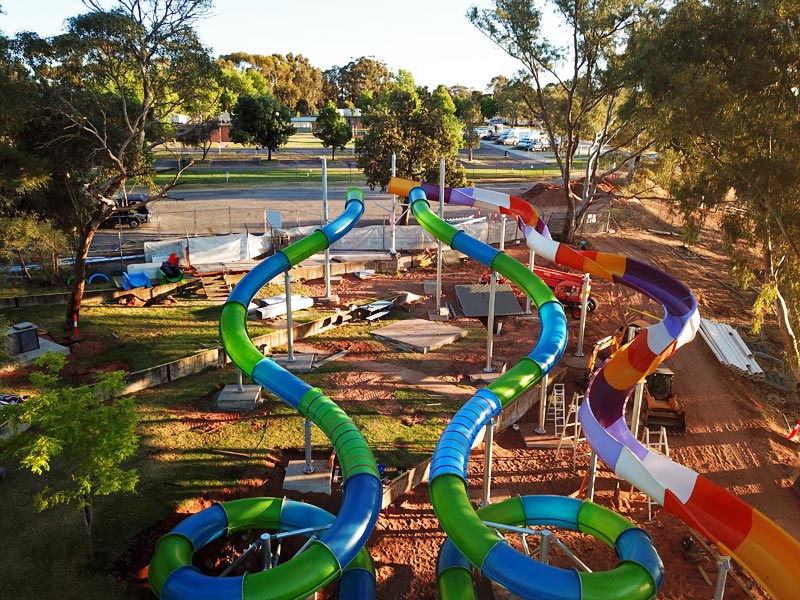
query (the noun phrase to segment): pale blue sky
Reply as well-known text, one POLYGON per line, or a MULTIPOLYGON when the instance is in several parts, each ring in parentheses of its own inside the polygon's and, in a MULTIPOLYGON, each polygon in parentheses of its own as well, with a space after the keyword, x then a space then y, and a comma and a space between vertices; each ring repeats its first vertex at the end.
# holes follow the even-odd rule
MULTIPOLYGON (((450 85, 462 84, 483 91, 495 75, 512 76, 521 63, 509 57, 469 23, 465 15, 471 5, 489 6, 488 0, 400 0, 393 2, 377 0, 352 0, 340 2, 329 0, 216 0, 212 14, 198 24, 197 29, 202 40, 217 55, 240 51, 256 54, 302 54, 315 66, 324 70, 362 56, 371 56, 386 63, 393 72, 403 69, 411 72, 418 84, 432 88, 439 84, 450 85)), ((0 14, 0 30, 9 37, 22 30, 32 30, 45 37, 61 32, 65 19, 86 10, 79 0, 0 0, 4 14, 0 14)))

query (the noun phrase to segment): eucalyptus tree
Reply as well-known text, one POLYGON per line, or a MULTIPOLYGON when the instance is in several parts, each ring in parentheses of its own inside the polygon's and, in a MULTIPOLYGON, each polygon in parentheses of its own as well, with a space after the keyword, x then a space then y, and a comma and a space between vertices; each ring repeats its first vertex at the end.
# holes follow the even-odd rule
MULTIPOLYGON (((561 174, 567 219, 560 237, 568 242, 572 239, 577 223, 592 201, 590 195, 576 196, 572 186, 574 160, 580 141, 590 134, 595 162, 609 143, 624 130, 618 120, 618 98, 626 83, 623 71, 617 67, 622 60, 626 40, 631 30, 649 15, 653 4, 650 0, 513 0, 495 0, 491 8, 472 7, 467 14, 470 21, 509 55, 519 60, 522 66, 518 79, 524 85, 516 87, 516 93, 529 89, 520 97, 547 131, 561 174), (549 9, 563 26, 554 28, 547 26, 542 16, 549 9), (605 117, 591 128, 590 124, 599 112, 605 117)), ((615 145, 626 146, 631 140, 617 139, 615 145)), ((631 160, 645 148, 639 148, 627 158, 631 160)), ((595 179, 602 175, 592 171, 595 179)))
POLYGON ((733 0, 679 1, 655 23, 632 37, 630 48, 637 61, 631 64, 632 75, 639 80, 640 102, 649 106, 651 135, 658 141, 662 179, 684 214, 688 243, 695 241, 710 210, 722 214, 722 236, 732 263, 732 276, 741 286, 757 286, 759 293, 753 307, 754 325, 757 331, 766 316, 774 312, 781 333, 788 361, 796 377, 800 381, 800 351, 795 333, 800 325, 800 146, 796 143, 800 132, 800 51, 796 39, 797 14, 795 1, 743 2, 733 0))
MULTIPOLYGON (((56 195, 68 205, 56 209, 74 235, 75 257, 75 276, 65 323, 80 309, 84 291, 87 254, 98 227, 115 210, 114 196, 130 183, 152 183, 154 151, 176 135, 168 117, 178 112, 197 116, 200 111, 217 109, 208 105, 207 84, 217 77, 218 69, 192 27, 212 6, 211 0, 117 0, 109 4, 98 0, 83 0, 88 12, 68 19, 65 33, 44 40, 32 34, 19 35, 17 42, 22 56, 40 92, 30 100, 37 105, 37 118, 26 123, 29 147, 51 160, 56 195)), ((167 184, 152 187, 151 200, 162 196, 176 184, 183 170, 176 171, 167 184)))

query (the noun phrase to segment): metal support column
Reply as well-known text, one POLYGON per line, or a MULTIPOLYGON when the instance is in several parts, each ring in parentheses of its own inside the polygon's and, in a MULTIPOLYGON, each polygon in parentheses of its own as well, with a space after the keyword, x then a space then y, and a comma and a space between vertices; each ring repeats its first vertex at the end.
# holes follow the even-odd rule
POLYGON ((293 344, 293 324, 291 300, 291 276, 288 271, 284 273, 285 279, 285 300, 287 312, 287 362, 295 362, 293 344))
POLYGON ((534 431, 537 434, 542 435, 546 434, 545 423, 547 400, 547 391, 549 379, 549 374, 545 373, 540 381, 540 393, 539 412, 538 425, 534 431))
POLYGON ((489 373, 493 372, 493 344, 495 305, 497 274, 495 271, 490 274, 489 291, 489 303, 487 319, 487 350, 486 365, 483 372, 489 373))
MULTIPOLYGON (((323 226, 328 225, 329 221, 328 208, 327 164, 326 157, 322 157, 322 191, 323 213, 323 226)), ((324 251, 324 267, 325 289, 325 298, 331 298, 330 261, 330 250, 327 246, 324 251)))
POLYGON ((311 457, 311 428, 313 424, 310 419, 306 418, 304 422, 305 434, 305 465, 302 471, 306 474, 310 474, 315 471, 311 457))
POLYGON ((595 489, 595 483, 597 464, 597 455, 593 450, 590 459, 590 467, 588 482, 587 494, 587 498, 591 501, 593 501, 595 489))
POLYGON ((581 310, 577 348, 574 356, 583 357, 583 350, 585 326, 588 307, 588 302, 591 286, 590 274, 585 273, 583 277, 581 292, 581 310))
POLYGON ((485 428, 485 433, 484 442, 485 446, 484 461, 484 475, 482 493, 481 506, 485 506, 491 503, 491 484, 492 470, 493 442, 494 430, 496 423, 496 419, 490 419, 485 428))

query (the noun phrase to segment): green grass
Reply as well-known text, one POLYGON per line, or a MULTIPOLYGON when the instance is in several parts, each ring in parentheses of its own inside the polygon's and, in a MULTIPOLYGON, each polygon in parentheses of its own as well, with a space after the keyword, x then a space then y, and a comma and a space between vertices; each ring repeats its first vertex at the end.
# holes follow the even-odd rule
MULTIPOLYGON (((222 168, 204 167, 187 170, 181 177, 181 185, 226 186, 259 186, 292 184, 305 185, 312 184, 321 185, 322 177, 320 167, 311 169, 280 166, 273 167, 246 167, 226 169, 222 168)), ((328 167, 328 182, 333 183, 352 183, 356 185, 366 185, 363 176, 355 167, 351 170, 346 167, 334 168, 328 167)), ((160 185, 172 180, 173 173, 155 175, 155 183, 160 185)))
MULTIPOLYGON (((97 565, 90 569, 85 560, 85 535, 81 513, 74 507, 57 507, 37 514, 30 499, 55 475, 33 476, 11 459, 2 460, 8 471, 7 480, 0 484, 0 520, 4 533, 0 538, 0 578, 5 598, 81 597, 86 600, 149 599, 153 597, 147 586, 116 581, 109 573, 114 562, 130 548, 132 540, 184 505, 218 491, 236 489, 243 478, 272 476, 274 456, 281 449, 302 449, 304 442, 303 417, 267 392, 265 404, 236 422, 224 423, 207 414, 211 427, 200 427, 190 417, 196 412, 206 413, 213 394, 224 385, 236 382, 236 370, 231 364, 223 369, 211 369, 136 394, 140 447, 128 466, 138 471, 137 493, 97 498, 94 504, 94 543, 97 565)), ((202 301, 179 298, 177 305, 137 308, 109 305, 85 305, 81 312, 81 331, 87 339, 107 344, 100 355, 78 360, 86 365, 121 359, 134 370, 182 357, 201 347, 218 344, 218 323, 221 307, 202 301)), ((457 411, 458 401, 400 384, 386 401, 363 401, 358 388, 338 389, 331 384, 336 372, 353 369, 344 362, 333 362, 300 377, 309 385, 319 387, 348 413, 389 475, 414 465, 430 455, 449 418, 457 411)), ((392 360, 420 358, 397 354, 370 334, 377 325, 354 323, 323 333, 318 339, 368 343, 371 349, 392 360)), ((32 321, 57 335, 70 335, 60 329, 64 315, 63 305, 4 310, 0 318, 9 322, 32 321)), ((332 445, 316 426, 312 430, 312 447, 328 453, 332 445)), ((250 337, 269 331, 262 323, 248 322, 250 337)), ((437 364, 435 351, 416 366, 437 364)))
MULTIPOLYGON (((79 333, 92 344, 100 347, 100 351, 84 358, 75 359, 78 364, 88 366, 115 361, 122 361, 127 365, 126 371, 134 372, 178 359, 204 349, 220 346, 218 323, 222 307, 208 302, 180 301, 175 306, 129 307, 114 305, 84 305, 80 313, 79 324, 79 333)), ((8 309, 0 313, 0 320, 12 323, 28 321, 36 323, 42 331, 48 332, 59 341, 68 341, 73 332, 63 330, 64 306, 54 306, 8 309)), ((264 335, 273 331, 269 326, 257 321, 250 321, 247 328, 251 336, 264 335)), ((80 348, 76 347, 74 351, 80 353, 80 348)))

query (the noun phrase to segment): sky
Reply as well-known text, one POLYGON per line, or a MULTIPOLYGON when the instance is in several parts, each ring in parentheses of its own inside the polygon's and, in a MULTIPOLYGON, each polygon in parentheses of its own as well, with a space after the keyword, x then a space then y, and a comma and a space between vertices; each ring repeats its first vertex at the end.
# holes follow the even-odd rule
MULTIPOLYGON (((404 0, 389 2, 382 0, 352 0, 341 2, 330 0, 216 0, 210 15, 198 22, 196 29, 202 41, 211 48, 214 56, 240 51, 255 54, 303 54, 313 66, 326 70, 333 66, 342 66, 364 55, 382 61, 394 72, 403 69, 411 73, 416 83, 433 89, 438 85, 461 85, 485 92, 492 78, 498 75, 512 76, 521 66, 474 27, 465 16, 471 6, 490 7, 490 0, 404 0)), ((41 36, 55 35, 63 31, 64 20, 87 10, 79 0, 0 0, 0 32, 9 37, 20 31, 35 31, 41 36)), ((112 6, 114 1, 106 0, 104 6, 112 6)))

